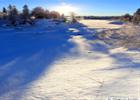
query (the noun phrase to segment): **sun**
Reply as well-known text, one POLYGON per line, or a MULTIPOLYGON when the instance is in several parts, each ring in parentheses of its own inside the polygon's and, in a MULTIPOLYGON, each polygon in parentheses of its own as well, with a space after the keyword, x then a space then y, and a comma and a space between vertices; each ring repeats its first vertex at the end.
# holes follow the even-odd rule
POLYGON ((54 10, 60 13, 61 14, 69 15, 71 11, 72 12, 77 12, 78 8, 72 5, 65 3, 61 3, 60 5, 52 7, 51 11, 52 10, 54 10))

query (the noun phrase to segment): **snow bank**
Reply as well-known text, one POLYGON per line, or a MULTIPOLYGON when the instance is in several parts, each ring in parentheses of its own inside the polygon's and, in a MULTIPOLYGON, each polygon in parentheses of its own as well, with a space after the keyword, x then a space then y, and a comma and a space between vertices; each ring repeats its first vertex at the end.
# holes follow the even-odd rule
POLYGON ((116 46, 123 46, 127 48, 139 49, 140 47, 140 38, 139 40, 140 34, 140 26, 128 25, 123 26, 121 29, 114 30, 110 30, 99 32, 102 34, 99 34, 99 37, 107 42, 107 43, 112 44, 116 46))

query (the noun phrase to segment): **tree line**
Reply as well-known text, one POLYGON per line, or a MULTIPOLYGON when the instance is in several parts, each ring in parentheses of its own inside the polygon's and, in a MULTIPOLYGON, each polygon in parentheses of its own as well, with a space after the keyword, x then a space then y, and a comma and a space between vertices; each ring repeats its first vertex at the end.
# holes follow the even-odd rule
POLYGON ((24 5, 22 11, 20 11, 16 8, 17 7, 13 5, 9 5, 6 9, 6 7, 3 7, 2 11, 0 13, 0 18, 5 20, 8 21, 9 25, 13 25, 16 26, 18 24, 27 24, 25 23, 31 24, 35 24, 33 23, 34 19, 40 19, 44 18, 49 19, 61 19, 65 20, 65 19, 64 15, 62 15, 59 13, 55 11, 50 11, 41 7, 36 7, 32 10, 29 9, 28 5, 24 5))
POLYGON ((140 24, 140 8, 138 9, 137 10, 133 15, 127 14, 123 15, 121 18, 121 20, 127 22, 131 22, 135 24, 140 24))

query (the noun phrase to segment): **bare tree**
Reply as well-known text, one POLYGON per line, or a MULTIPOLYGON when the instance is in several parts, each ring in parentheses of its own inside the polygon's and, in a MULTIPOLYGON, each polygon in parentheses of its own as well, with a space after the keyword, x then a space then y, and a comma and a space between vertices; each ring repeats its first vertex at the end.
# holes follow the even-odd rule
POLYGON ((44 13, 45 18, 48 18, 46 19, 50 18, 50 14, 49 10, 45 10, 44 13))
POLYGON ((76 15, 74 12, 71 12, 70 15, 72 23, 76 23, 77 22, 76 15))
POLYGON ((50 18, 57 19, 61 18, 60 17, 60 14, 59 13, 55 11, 51 11, 50 14, 50 18))
POLYGON ((64 22, 68 21, 67 20, 67 19, 63 13, 61 16, 61 20, 64 22))
POLYGON ((41 7, 37 7, 33 9, 32 14, 35 18, 45 18, 45 10, 41 7))

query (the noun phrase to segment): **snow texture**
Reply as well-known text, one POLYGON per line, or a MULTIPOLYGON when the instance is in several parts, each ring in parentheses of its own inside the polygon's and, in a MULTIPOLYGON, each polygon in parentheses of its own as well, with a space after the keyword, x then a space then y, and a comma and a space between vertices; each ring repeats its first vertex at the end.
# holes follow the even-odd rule
POLYGON ((85 20, 73 25, 64 23, 57 24, 54 22, 47 20, 39 20, 36 25, 32 26, 20 26, 15 28, 11 27, 6 27, 4 26, 0 27, 0 87, 0 100, 110 100, 109 98, 113 97, 120 98, 129 98, 133 100, 140 97, 140 52, 137 50, 130 50, 122 46, 118 47, 114 47, 101 40, 96 37, 96 33, 97 34, 104 30, 116 29, 123 27, 123 25, 118 23, 115 25, 111 23, 113 21, 99 20, 85 20))

